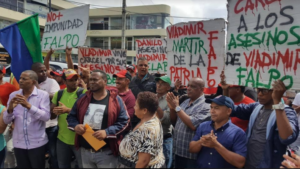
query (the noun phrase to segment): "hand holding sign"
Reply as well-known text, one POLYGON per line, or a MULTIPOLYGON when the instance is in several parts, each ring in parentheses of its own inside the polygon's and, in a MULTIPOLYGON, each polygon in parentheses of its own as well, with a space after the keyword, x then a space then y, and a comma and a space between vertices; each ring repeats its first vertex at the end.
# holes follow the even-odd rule
POLYGON ((279 80, 275 81, 274 80, 273 86, 272 84, 273 88, 272 96, 274 104, 276 104, 280 103, 283 96, 286 91, 286 89, 285 85, 282 81, 279 80))

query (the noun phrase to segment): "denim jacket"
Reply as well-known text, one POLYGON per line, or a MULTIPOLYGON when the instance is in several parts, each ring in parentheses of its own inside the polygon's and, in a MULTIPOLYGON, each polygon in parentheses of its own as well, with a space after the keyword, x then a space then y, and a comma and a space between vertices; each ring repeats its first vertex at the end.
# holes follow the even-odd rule
MULTIPOLYGON (((276 119, 276 114, 275 109, 271 114, 268 121, 266 133, 266 143, 263 157, 258 168, 279 168, 283 160, 283 156, 286 152, 287 146, 292 143, 297 139, 299 131, 298 122, 297 116, 295 111, 291 108, 286 106, 284 110, 289 121, 291 127, 293 131, 293 134, 284 140, 280 138, 277 126, 276 119)), ((258 115, 260 110, 262 109, 263 105, 257 103, 253 103, 247 105, 243 104, 236 106, 231 115, 233 117, 237 117, 243 120, 250 120, 249 123, 247 133, 247 141, 250 138, 253 126, 258 115)))

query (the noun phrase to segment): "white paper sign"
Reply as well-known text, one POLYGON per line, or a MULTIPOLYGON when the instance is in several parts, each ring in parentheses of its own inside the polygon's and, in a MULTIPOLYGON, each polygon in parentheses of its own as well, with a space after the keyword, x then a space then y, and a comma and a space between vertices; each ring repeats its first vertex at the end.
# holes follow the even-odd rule
POLYGON ((47 13, 47 21, 45 27, 41 47, 42 45, 42 50, 50 50, 50 48, 55 49, 64 49, 67 47, 72 47, 83 46, 85 42, 87 29, 89 18, 89 4, 88 5, 78 7, 70 9, 47 13))
POLYGON ((215 19, 215 20, 192 22, 186 23, 182 23, 174 25, 167 27, 167 33, 168 37, 167 42, 168 64, 168 75, 171 79, 172 82, 174 82, 178 79, 182 81, 183 85, 187 85, 189 80, 194 77, 202 78, 205 82, 205 87, 217 87, 220 81, 220 75, 224 66, 225 48, 225 23, 224 19, 215 19))
POLYGON ((92 48, 79 48, 78 51, 78 65, 82 67, 89 67, 91 71, 94 70, 103 70, 107 75, 107 85, 110 86, 115 86, 115 79, 113 78, 113 74, 115 74, 122 70, 126 69, 126 50, 112 50, 108 49, 92 48))
POLYGON ((287 88, 300 89, 300 70, 298 69, 300 61, 300 16, 300 0, 249 0, 245 1, 237 0, 228 0, 228 14, 229 22, 228 27, 227 42, 226 46, 227 50, 226 57, 226 66, 225 70, 226 80, 228 84, 232 84, 255 87, 258 88, 272 88, 272 83, 276 80, 282 80, 285 84, 287 88))
POLYGON ((150 73, 156 73, 158 72, 162 74, 166 74, 167 72, 167 67, 168 63, 166 50, 167 46, 166 44, 166 40, 161 38, 155 38, 151 39, 140 39, 136 40, 136 59, 140 59, 138 58, 143 57, 147 58, 149 66, 149 69, 148 69, 150 73))

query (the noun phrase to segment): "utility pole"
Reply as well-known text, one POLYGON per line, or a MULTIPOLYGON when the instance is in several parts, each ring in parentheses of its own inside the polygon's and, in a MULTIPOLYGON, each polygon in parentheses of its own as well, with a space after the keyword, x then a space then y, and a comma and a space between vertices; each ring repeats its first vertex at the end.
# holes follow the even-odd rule
POLYGON ((125 50, 125 36, 126 22, 126 8, 125 10, 126 6, 126 0, 123 0, 122 11, 122 50, 125 50))
POLYGON ((51 0, 49 0, 49 12, 51 12, 51 0))

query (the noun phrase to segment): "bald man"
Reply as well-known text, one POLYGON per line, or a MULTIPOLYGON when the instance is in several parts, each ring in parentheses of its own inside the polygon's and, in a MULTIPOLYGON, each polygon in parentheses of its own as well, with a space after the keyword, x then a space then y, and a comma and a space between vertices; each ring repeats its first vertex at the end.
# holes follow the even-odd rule
MULTIPOLYGON (((58 163, 57 159, 56 146, 58 132, 57 123, 58 125, 57 117, 55 114, 51 113, 51 118, 46 124, 46 132, 48 136, 49 140, 49 141, 47 148, 48 152, 49 150, 50 158, 48 162, 49 162, 50 168, 58 168, 58 163)), ((49 94, 50 98, 51 99, 52 99, 54 94, 60 90, 60 87, 56 80, 47 77, 47 70, 45 65, 41 63, 34 63, 31 68, 38 76, 38 81, 40 89, 47 92, 49 94)), ((49 103, 50 105, 50 100, 49 103)))
POLYGON ((189 152, 189 144, 193 137, 197 128, 202 122, 211 120, 210 109, 210 105, 205 102, 205 97, 203 92, 205 84, 204 80, 198 78, 194 78, 189 81, 187 88, 187 94, 189 98, 179 105, 179 98, 175 97, 173 93, 167 93, 167 100, 170 110, 170 118, 172 123, 175 127, 174 132, 174 138, 173 136, 174 142, 175 164, 175 168, 196 168, 197 166, 196 160, 197 154, 193 154, 189 152))
POLYGON ((44 91, 37 89, 35 85, 39 79, 34 71, 28 70, 21 74, 19 83, 21 90, 19 90, 10 94, 8 102, 8 109, 4 113, 3 119, 6 124, 10 124, 14 120, 15 127, 13 131, 13 140, 14 152, 17 162, 17 166, 23 168, 45 168, 45 160, 44 156, 45 150, 45 146, 48 141, 48 139, 45 133, 45 126, 46 122, 50 119, 50 102, 48 93, 44 91))

